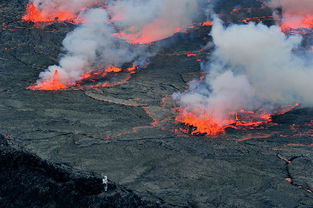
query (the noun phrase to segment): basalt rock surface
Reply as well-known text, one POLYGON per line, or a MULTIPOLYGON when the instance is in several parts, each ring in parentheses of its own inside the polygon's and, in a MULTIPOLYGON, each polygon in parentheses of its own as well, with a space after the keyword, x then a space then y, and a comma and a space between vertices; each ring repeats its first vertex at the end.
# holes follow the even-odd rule
MULTIPOLYGON (((313 207, 312 180, 313 143, 312 130, 313 110, 298 108, 286 114, 275 116, 272 121, 277 124, 264 129, 242 130, 232 130, 223 135, 212 137, 187 135, 178 132, 179 125, 173 123, 175 105, 170 97, 173 93, 185 90, 189 81, 201 75, 198 59, 203 59, 208 51, 201 50, 208 40, 209 27, 196 28, 187 34, 179 34, 169 41, 171 46, 163 49, 151 60, 150 65, 134 74, 128 82, 119 86, 97 89, 91 88, 50 92, 25 90, 25 88, 35 82, 39 73, 50 65, 57 63, 62 41, 68 31, 72 31, 75 26, 68 23, 56 23, 42 26, 20 21, 25 5, 25 1, 13 0, 0 0, 0 132, 10 144, 1 142, 0 205, 6 207, 178 207, 261 207, 302 208, 313 207), (108 192, 103 192, 100 178, 107 175, 110 181, 108 192), (189 52, 198 56, 188 56, 189 52)), ((248 3, 254 0, 242 1, 242 7, 258 5, 248 3)), ((240 12, 240 17, 227 17, 227 19, 238 19, 245 14, 240 12)))
POLYGON ((30 153, 17 146, 12 145, 6 138, 0 135, 0 202, 0 207, 12 208, 19 207, 83 207, 92 207, 96 208, 113 207, 119 208, 128 207, 166 207, 160 203, 144 201, 137 195, 131 191, 124 188, 111 182, 103 183, 103 177, 95 174, 78 171, 64 164, 55 164, 42 160, 37 156, 30 153))

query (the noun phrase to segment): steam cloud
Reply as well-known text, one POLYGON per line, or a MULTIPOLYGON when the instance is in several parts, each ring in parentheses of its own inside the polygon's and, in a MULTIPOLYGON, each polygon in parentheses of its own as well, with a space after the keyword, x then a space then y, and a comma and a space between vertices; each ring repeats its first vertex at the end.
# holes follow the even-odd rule
POLYGON ((96 8, 98 9, 91 9, 81 16, 88 22, 83 24, 67 35, 63 42, 63 45, 66 51, 65 55, 59 60, 59 66, 50 66, 46 71, 41 73, 40 76, 41 80, 49 80, 53 75, 55 70, 58 70, 60 75, 60 81, 64 84, 69 85, 78 80, 79 80, 82 74, 87 71, 97 70, 113 66, 121 66, 122 64, 134 61, 139 56, 143 55, 146 50, 146 46, 135 46, 128 44, 128 43, 113 36, 116 31, 112 24, 108 22, 108 15, 105 9, 96 8))
MULTIPOLYGON (((56 69, 58 70, 61 82, 66 85, 70 85, 79 80, 82 74, 87 71, 94 71, 108 67, 113 66, 121 67, 124 63, 135 63, 142 62, 154 54, 149 49, 149 45, 142 45, 167 38, 179 31, 186 29, 192 22, 198 9, 198 0, 118 0, 114 1, 106 1, 107 8, 93 8, 80 12, 80 16, 86 23, 82 24, 72 32, 67 35, 63 43, 65 54, 62 55, 58 66, 51 66, 45 71, 40 74, 40 79, 37 83, 51 79, 56 69)), ((82 8, 90 7, 99 1, 92 0, 73 0, 69 1, 57 0, 33 0, 43 11, 48 13, 56 9, 74 12, 78 11, 82 8)))
POLYGON ((292 15, 299 16, 308 15, 312 15, 313 11, 313 1, 311 0, 271 0, 273 1, 269 2, 269 5, 274 8, 278 8, 281 7, 285 13, 292 15))
POLYGON ((268 27, 262 24, 234 25, 224 28, 220 19, 215 19, 211 35, 214 43, 216 47, 209 64, 203 66, 203 69, 208 73, 203 81, 193 81, 190 85, 188 91, 174 94, 173 96, 180 106, 196 116, 203 116, 212 118, 221 126, 226 125, 225 120, 229 120, 230 113, 238 112, 242 109, 251 111, 255 111, 261 108, 269 112, 278 105, 286 105, 300 103, 305 106, 313 106, 313 100, 312 93, 313 87, 313 70, 312 59, 308 57, 302 57, 295 55, 294 51, 298 48, 302 40, 301 36, 296 35, 289 37, 282 33, 279 27, 275 26, 268 27))
POLYGON ((295 29, 299 28, 303 28, 312 29, 313 27, 313 1, 311 0, 273 0, 268 3, 269 7, 276 8, 282 8, 282 12, 283 18, 281 24, 282 22, 282 30, 286 30, 290 28, 295 29))
POLYGON ((80 11, 82 9, 86 9, 91 7, 97 4, 97 3, 104 2, 104 0, 55 0, 31 0, 38 9, 44 14, 48 16, 50 14, 54 14, 61 11, 66 11, 72 13, 76 13, 80 11))
POLYGON ((164 39, 171 36, 175 33, 184 29, 191 24, 194 17, 198 10, 198 4, 197 0, 157 0, 143 1, 139 0, 127 1, 116 1, 111 7, 115 18, 123 20, 121 22, 117 22, 118 27, 122 28, 122 32, 120 37, 134 43, 147 43, 164 39))

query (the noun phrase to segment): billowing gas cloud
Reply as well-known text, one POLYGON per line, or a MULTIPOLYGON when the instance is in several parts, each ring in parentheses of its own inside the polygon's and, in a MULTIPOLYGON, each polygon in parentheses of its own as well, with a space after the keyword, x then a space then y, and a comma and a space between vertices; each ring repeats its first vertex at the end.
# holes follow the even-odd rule
MULTIPOLYGON (((68 34, 63 42, 64 52, 59 62, 58 66, 51 66, 45 71, 40 74, 40 80, 36 83, 52 79, 56 69, 58 72, 60 81, 66 85, 72 84, 80 79, 82 74, 87 71, 94 71, 108 67, 115 66, 120 67, 126 63, 133 63, 144 62, 146 58, 151 56, 156 52, 150 50, 149 43, 161 40, 169 37, 178 32, 186 29, 193 21, 196 16, 198 8, 199 0, 112 0, 105 2, 107 7, 103 8, 88 9, 80 12, 80 18, 84 20, 84 23, 80 25, 72 32, 68 34)), ((89 0, 90 1, 74 0, 62 1, 58 0, 33 0, 36 4, 48 11, 58 8, 74 12, 80 8, 90 6, 99 1, 89 0)))
POLYGON ((164 39, 171 36, 175 33, 183 30, 188 26, 192 24, 193 19, 198 12, 198 0, 148 0, 144 1, 140 0, 133 0, 131 1, 123 0, 113 2, 110 6, 113 15, 113 19, 120 20, 116 22, 116 25, 123 30, 119 35, 119 37, 133 43, 147 43, 164 39))
POLYGON ((286 13, 287 13, 291 15, 301 16, 304 15, 312 15, 313 11, 313 1, 311 0, 271 0, 273 1, 269 2, 269 5, 274 8, 282 8, 285 14, 286 13))
POLYGON ((97 4, 97 3, 104 2, 104 0, 31 0, 34 4, 44 15, 49 16, 61 11, 64 11, 72 13, 76 13, 83 9, 86 9, 91 7, 97 4))
POLYGON ((215 19, 211 35, 216 48, 208 64, 202 67, 208 73, 204 80, 191 82, 188 92, 177 93, 173 96, 180 106, 188 112, 200 117, 210 118, 220 125, 225 125, 230 118, 231 113, 238 112, 242 109, 253 111, 260 109, 270 112, 277 106, 300 103, 304 106, 313 106, 313 100, 312 92, 313 88, 313 68, 312 57, 298 57, 294 52, 300 45, 302 39, 299 35, 288 37, 282 32, 279 27, 275 26, 268 27, 262 24, 234 25, 225 28, 220 20, 215 19))
POLYGON ((282 24, 282 29, 285 31, 291 28, 292 29, 304 28, 311 29, 313 28, 313 0, 271 0, 268 4, 270 7, 275 8, 281 8, 282 10, 282 14, 283 16, 281 24, 282 24))
POLYGON ((142 57, 147 51, 145 46, 135 46, 131 45, 126 42, 115 37, 113 34, 117 32, 111 23, 108 22, 108 15, 105 9, 98 8, 96 9, 91 9, 81 15, 86 21, 88 23, 82 25, 67 35, 63 42, 65 53, 59 61, 59 66, 50 66, 46 71, 41 73, 39 81, 50 80, 53 75, 55 70, 58 70, 61 82, 66 85, 69 85, 78 80, 79 80, 82 74, 87 71, 93 71, 113 66, 120 66, 125 63, 136 61, 136 57, 142 57))

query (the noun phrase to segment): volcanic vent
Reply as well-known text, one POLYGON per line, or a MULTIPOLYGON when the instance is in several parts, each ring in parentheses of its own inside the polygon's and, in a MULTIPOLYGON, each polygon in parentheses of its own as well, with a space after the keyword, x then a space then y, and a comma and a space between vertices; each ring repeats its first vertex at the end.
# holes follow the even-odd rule
MULTIPOLYGON (((282 0, 277 4, 253 0, 237 1, 222 0, 212 1, 132 0, 92 1, 34 0, 27 6, 25 1, 16 0, 0 1, 1 32, 0 71, 0 130, 4 137, 0 137, 17 148, 21 147, 49 161, 69 164, 85 171, 92 171, 126 187, 129 192, 135 191, 141 199, 149 199, 162 207, 311 207, 312 203, 312 124, 313 112, 311 108, 311 63, 312 31, 310 27, 284 29, 283 25, 290 16, 299 14, 289 10, 282 0), (39 15, 41 21, 32 20, 32 14, 39 15), (71 15, 62 18, 62 11, 71 15)), ((48 177, 48 180, 35 180, 35 186, 26 183, 0 187, 1 204, 4 198, 18 202, 26 197, 16 192, 21 185, 32 193, 39 191, 50 198, 40 202, 52 208, 55 197, 62 200, 55 192, 60 188, 66 193, 81 186, 66 182, 66 190, 59 181, 59 177, 48 177), (52 190, 49 184, 52 179, 57 188, 52 190)), ((114 198, 110 188, 101 195, 110 197, 118 204, 126 192, 119 192, 114 198)), ((5 176, 15 175, 17 179, 23 172, 10 172, 1 166, 5 176)), ((97 205, 97 198, 86 196, 97 205)), ((39 199, 33 198, 32 204, 39 199)), ((0 151, 6 150, 4 145, 0 151)))
MULTIPOLYGON (((236 20, 245 24, 243 25, 231 21, 229 28, 224 28, 222 21, 216 15, 214 21, 193 22, 202 15, 210 16, 214 12, 206 10, 200 15, 193 15, 194 11, 199 10, 200 3, 196 1, 184 1, 174 15, 182 17, 181 21, 177 22, 173 21, 173 15, 169 11, 176 3, 150 1, 139 7, 136 3, 132 2, 127 3, 123 1, 111 2, 87 1, 71 5, 56 1, 52 3, 36 1, 28 3, 23 19, 34 23, 69 22, 79 25, 73 32, 68 34, 63 42, 64 52, 61 57, 58 65, 51 66, 45 71, 40 74, 40 79, 33 85, 26 88, 30 90, 75 90, 98 87, 112 87, 124 84, 130 79, 132 74, 148 66, 150 58, 156 55, 164 45, 162 40, 179 33, 194 30, 200 27, 214 27, 211 33, 214 45, 213 53, 205 61, 193 52, 186 52, 187 57, 197 57, 197 61, 201 62, 203 72, 201 80, 190 82, 190 89, 184 93, 174 93, 173 98, 181 106, 173 110, 177 113, 175 120, 186 125, 188 134, 217 135, 223 133, 226 128, 244 129, 263 128, 274 125, 271 115, 279 115, 287 112, 300 104, 310 105, 311 101, 308 97, 304 84, 296 83, 293 79, 303 79, 307 77, 311 77, 308 59, 298 56, 295 51, 301 52, 305 48, 312 48, 306 35, 311 33, 312 25, 303 23, 310 22, 310 14, 302 13, 288 1, 279 2, 273 1, 262 5, 266 7, 279 8, 283 11, 279 15, 275 9, 273 15, 266 18, 257 16, 236 20), (262 24, 263 19, 275 21, 281 26, 266 26, 262 24), (138 11, 152 11, 146 16, 140 16, 138 11), (283 74, 287 77, 278 84, 276 80, 283 74), (272 42, 270 49, 261 45, 268 42, 272 42), (234 38, 239 34, 243 34, 241 39, 234 38), (278 57, 272 60, 268 54, 278 57), (293 34, 301 34, 304 40, 298 36, 293 34), (260 22, 258 24, 250 23, 254 21, 260 22), (128 20, 133 16, 135 20, 128 20), (242 51, 236 55, 236 51, 242 51), (296 18, 298 22, 293 22, 296 18)), ((246 9, 234 9, 229 13, 235 16, 246 9)), ((307 3, 302 3, 299 7, 305 7, 307 3)), ((210 50, 202 49, 204 54, 210 50)), ((308 78, 305 85, 310 84, 308 78)))

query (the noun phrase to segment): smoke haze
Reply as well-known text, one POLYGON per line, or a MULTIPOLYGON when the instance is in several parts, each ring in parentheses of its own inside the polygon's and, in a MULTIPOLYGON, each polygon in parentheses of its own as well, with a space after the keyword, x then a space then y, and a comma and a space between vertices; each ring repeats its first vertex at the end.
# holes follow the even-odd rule
POLYGON ((307 57, 300 57, 294 54, 301 42, 302 38, 297 35, 289 37, 282 33, 279 27, 275 26, 268 27, 262 24, 234 25, 225 28, 219 19, 215 19, 211 35, 216 48, 208 64, 203 66, 203 70, 209 73, 203 81, 193 81, 190 85, 188 92, 174 94, 174 98, 182 108, 197 115, 204 114, 213 119, 220 125, 225 125, 231 113, 238 112, 242 109, 252 111, 262 109, 270 113, 275 106, 288 105, 299 103, 305 106, 313 106, 313 98, 311 94, 313 88, 313 70, 312 59, 307 57))
POLYGON ((312 15, 313 13, 313 1, 311 0, 273 0, 268 4, 273 8, 277 8, 281 7, 283 10, 283 12, 292 15, 300 16, 307 15, 312 15))
POLYGON ((198 8, 198 0, 134 0, 130 1, 126 0, 106 1, 106 6, 103 8, 87 8, 95 5, 100 1, 90 0, 86 1, 78 0, 65 1, 57 0, 33 0, 33 3, 38 6, 42 12, 49 14, 58 10, 68 12, 79 13, 80 18, 84 20, 84 23, 80 25, 72 32, 68 34, 63 42, 64 53, 62 55, 58 65, 51 66, 45 71, 40 74, 40 79, 36 82, 39 84, 44 81, 52 79, 57 69, 60 83, 70 85, 81 79, 81 76, 86 72, 94 71, 113 66, 120 67, 125 63, 143 64, 148 58, 156 53, 156 50, 151 50, 148 44, 167 38, 178 32, 183 31, 191 24, 196 16, 198 8))

